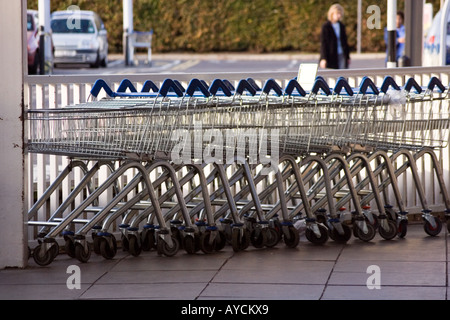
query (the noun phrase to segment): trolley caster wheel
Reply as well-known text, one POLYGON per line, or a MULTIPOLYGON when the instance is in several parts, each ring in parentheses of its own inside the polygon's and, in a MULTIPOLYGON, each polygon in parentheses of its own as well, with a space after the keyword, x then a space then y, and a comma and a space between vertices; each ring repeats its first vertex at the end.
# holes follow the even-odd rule
POLYGON ((290 248, 295 248, 298 246, 300 238, 299 233, 295 227, 291 225, 287 227, 287 236, 283 231, 283 235, 284 241, 286 246, 290 248))
POLYGON ((396 221, 389 220, 389 219, 386 221, 388 225, 388 230, 385 230, 381 223, 378 229, 378 231, 381 237, 386 240, 391 240, 395 238, 397 234, 397 226, 395 222, 396 221))
POLYGON ((205 232, 201 234, 199 241, 199 246, 202 252, 206 253, 204 254, 209 254, 213 253, 216 248, 217 237, 219 236, 217 232, 216 237, 211 243, 211 239, 212 233, 210 230, 206 230, 205 232))
POLYGON ((80 262, 85 263, 90 259, 91 254, 91 250, 88 244, 86 247, 86 249, 82 244, 78 243, 75 243, 75 256, 80 262))
POLYGON ((67 255, 72 258, 74 258, 76 257, 75 252, 75 245, 72 239, 66 239, 65 242, 64 246, 64 250, 67 255))
POLYGON ((215 251, 220 251, 224 248, 227 243, 227 237, 225 233, 226 232, 220 231, 218 233, 218 237, 216 237, 216 242, 215 251))
POLYGON ((127 251, 129 251, 129 247, 130 247, 128 236, 127 238, 126 236, 122 234, 121 237, 122 250, 126 252, 127 251))
POLYGON ((41 266, 46 266, 50 264, 54 259, 57 255, 59 251, 59 246, 55 241, 48 250, 46 250, 41 247, 45 244, 39 244, 33 251, 33 258, 36 263, 41 266))
POLYGON ((152 249, 156 248, 155 239, 155 230, 153 229, 146 229, 148 230, 144 230, 141 234, 141 247, 143 251, 149 251, 152 249))
POLYGON ((375 227, 371 224, 370 223, 366 223, 367 231, 367 233, 366 233, 361 229, 355 225, 354 227, 354 231, 357 236, 360 240, 367 242, 371 241, 375 236, 376 235, 376 231, 375 227))
POLYGON ((136 257, 140 255, 142 251, 142 249, 139 243, 138 238, 134 235, 129 235, 127 242, 128 242, 128 250, 130 253, 132 255, 136 257))
POLYGON ((171 257, 175 255, 178 251, 180 247, 180 244, 177 238, 172 236, 172 246, 170 246, 167 242, 160 238, 158 238, 156 245, 158 254, 160 255, 164 255, 168 257, 171 257))
POLYGON ((251 232, 250 239, 250 241, 252 245, 256 248, 263 248, 266 241, 266 235, 264 230, 260 229, 259 230, 255 229, 251 232))
POLYGON ((93 233, 92 235, 93 245, 93 250, 95 254, 100 255, 101 253, 100 249, 100 245, 102 238, 102 237, 97 235, 97 233, 93 233))
POLYGON ((434 228, 429 221, 425 221, 424 226, 424 231, 429 235, 434 237, 435 236, 439 235, 442 229, 442 222, 438 217, 434 217, 434 220, 436 225, 434 228))
POLYGON ((115 237, 111 235, 107 236, 102 236, 100 239, 100 252, 103 258, 104 258, 108 260, 113 259, 117 252, 117 243, 115 237))
POLYGON ((238 252, 247 249, 250 243, 250 233, 247 229, 233 228, 232 233, 232 237, 231 241, 232 247, 234 252, 238 252), (241 236, 241 230, 242 230, 242 234, 241 236))
POLYGON ((330 238, 334 240, 335 242, 340 243, 347 243, 350 239, 352 235, 352 231, 350 227, 348 225, 344 224, 341 225, 344 232, 343 234, 340 234, 336 228, 331 229, 330 232, 330 238))
POLYGON ((195 254, 197 250, 196 249, 196 243, 195 238, 189 235, 186 235, 182 240, 182 245, 185 251, 189 254, 195 254))
POLYGON ((322 225, 318 224, 318 227, 321 235, 318 238, 316 234, 312 229, 308 228, 305 231, 305 235, 308 241, 309 241, 314 244, 321 245, 327 242, 329 237, 328 234, 328 229, 322 225))
POLYGON ((182 249, 183 247, 182 235, 178 227, 173 227, 173 226, 169 229, 171 229, 171 232, 172 238, 176 238, 177 239, 179 244, 182 249))
POLYGON ((264 230, 266 234, 265 237, 265 241, 264 245, 268 248, 270 248, 274 247, 278 244, 279 240, 279 236, 277 231, 273 228, 271 227, 269 227, 264 230))
POLYGON ((407 234, 408 222, 407 220, 401 220, 397 228, 397 236, 400 238, 404 238, 406 235, 407 234))

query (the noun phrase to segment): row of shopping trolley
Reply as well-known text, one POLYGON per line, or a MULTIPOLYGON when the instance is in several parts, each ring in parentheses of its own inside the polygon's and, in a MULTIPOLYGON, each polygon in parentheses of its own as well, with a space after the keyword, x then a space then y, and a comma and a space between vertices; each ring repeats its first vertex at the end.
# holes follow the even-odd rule
POLYGON ((92 251, 110 260, 117 252, 118 233, 123 248, 137 257, 142 251, 155 250, 159 255, 172 256, 182 249, 191 254, 198 252, 211 253, 231 244, 234 251, 244 250, 250 245, 258 248, 275 246, 281 241, 293 249, 299 245, 299 225, 304 226, 306 238, 313 243, 322 244, 329 240, 346 242, 353 236, 365 241, 371 241, 377 233, 386 240, 407 234, 408 214, 399 187, 399 177, 410 174, 421 205, 425 232, 434 237, 441 232, 442 222, 429 208, 425 191, 417 166, 418 160, 428 157, 440 189, 446 214, 450 214, 450 202, 441 165, 435 152, 447 146, 449 131, 449 88, 433 77, 425 88, 421 86, 411 77, 402 88, 390 77, 386 77, 380 88, 368 77, 363 78, 359 87, 354 88, 342 77, 332 89, 323 78, 318 76, 311 91, 305 91, 294 78, 283 88, 272 78, 260 86, 251 78, 240 80, 235 88, 228 80, 216 79, 210 83, 193 78, 185 89, 177 80, 166 79, 159 88, 152 80, 145 82, 140 93, 126 78, 114 92, 104 80, 98 80, 91 89, 92 101, 64 108, 29 110, 27 114, 29 137, 27 147, 29 152, 67 156, 71 160, 29 211, 29 226, 39 227, 38 244, 31 252, 38 265, 49 265, 60 252, 58 240, 63 238, 65 253, 83 262, 88 262, 92 251), (51 216, 41 220, 38 212, 74 170, 80 170, 83 176, 51 216), (99 170, 107 170, 108 177, 99 182, 99 170), (108 97, 96 100, 101 90, 105 90, 108 97), (106 201, 101 199, 106 192, 113 193, 106 201))

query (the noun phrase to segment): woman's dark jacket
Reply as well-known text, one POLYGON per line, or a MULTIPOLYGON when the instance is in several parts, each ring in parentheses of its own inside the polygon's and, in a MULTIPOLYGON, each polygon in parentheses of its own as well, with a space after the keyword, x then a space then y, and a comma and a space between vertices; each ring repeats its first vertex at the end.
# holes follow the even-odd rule
MULTIPOLYGON (((322 27, 321 36, 321 47, 320 60, 325 59, 327 62, 327 68, 335 69, 339 68, 338 58, 338 54, 337 52, 338 48, 337 41, 338 41, 331 22, 327 21, 322 27)), ((340 37, 341 43, 346 60, 346 68, 348 68, 348 61, 350 58, 350 51, 348 43, 344 24, 341 22, 339 22, 340 28, 340 37)))

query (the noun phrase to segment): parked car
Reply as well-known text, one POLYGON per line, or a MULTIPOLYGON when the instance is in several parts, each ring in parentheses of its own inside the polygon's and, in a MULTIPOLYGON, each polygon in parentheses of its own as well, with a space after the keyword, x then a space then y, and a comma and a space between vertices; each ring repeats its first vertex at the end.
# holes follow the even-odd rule
POLYGON ((53 35, 53 41, 55 49, 54 56, 54 62, 55 66, 61 64, 88 64, 92 67, 107 66, 108 60, 108 50, 107 31, 99 15, 92 11, 82 11, 57 11, 52 14, 51 23, 51 27, 53 35))
MULTIPOLYGON (((441 36, 442 32, 446 32, 446 43, 444 48, 445 52, 445 64, 450 66, 450 15, 448 16, 449 18, 445 25, 444 30, 441 30, 441 23, 442 9, 435 15, 432 24, 428 32, 424 42, 423 59, 423 66, 437 66, 442 65, 440 54, 441 47, 441 36)), ((446 8, 450 8, 450 7, 443 7, 446 8)))
POLYGON ((28 64, 28 74, 39 74, 40 61, 39 48, 38 11, 36 10, 27 10, 27 42, 28 64))

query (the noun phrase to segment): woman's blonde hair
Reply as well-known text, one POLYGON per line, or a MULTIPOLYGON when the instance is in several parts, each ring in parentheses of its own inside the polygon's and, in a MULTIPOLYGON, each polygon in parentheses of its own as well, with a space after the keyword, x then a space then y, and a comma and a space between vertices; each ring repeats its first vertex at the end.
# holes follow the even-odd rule
POLYGON ((340 12, 342 17, 344 17, 344 9, 341 5, 336 3, 337 4, 334 4, 329 8, 327 16, 329 21, 330 20, 332 19, 332 14, 337 11, 340 12))

